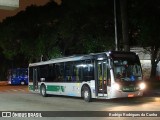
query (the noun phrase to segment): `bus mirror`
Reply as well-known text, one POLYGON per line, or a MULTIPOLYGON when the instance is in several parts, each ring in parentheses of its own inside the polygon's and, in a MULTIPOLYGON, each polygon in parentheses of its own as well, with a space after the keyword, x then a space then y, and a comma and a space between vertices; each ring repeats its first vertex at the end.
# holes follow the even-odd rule
POLYGON ((40 81, 43 82, 45 81, 45 78, 40 78, 40 81))

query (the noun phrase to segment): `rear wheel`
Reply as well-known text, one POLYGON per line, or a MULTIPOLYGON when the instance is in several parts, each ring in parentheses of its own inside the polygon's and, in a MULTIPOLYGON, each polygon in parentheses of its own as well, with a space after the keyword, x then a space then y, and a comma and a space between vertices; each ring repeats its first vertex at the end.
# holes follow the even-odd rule
POLYGON ((92 98, 91 100, 91 92, 88 86, 84 86, 82 91, 82 95, 83 99, 87 102, 91 102, 92 98))
POLYGON ((46 97, 47 96, 46 91, 46 86, 45 85, 41 85, 40 90, 41 95, 44 97, 46 97))

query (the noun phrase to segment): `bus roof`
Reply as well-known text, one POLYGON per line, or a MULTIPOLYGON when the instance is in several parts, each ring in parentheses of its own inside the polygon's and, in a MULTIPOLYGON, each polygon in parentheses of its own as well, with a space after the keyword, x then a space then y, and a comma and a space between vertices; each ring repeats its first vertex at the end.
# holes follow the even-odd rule
POLYGON ((66 62, 73 61, 84 60, 89 59, 93 59, 96 57, 94 56, 101 55, 106 55, 105 51, 104 53, 93 53, 86 55, 82 55, 78 56, 76 55, 67 57, 57 58, 46 61, 42 61, 34 63, 30 63, 29 66, 29 67, 43 65, 55 63, 66 62))
POLYGON ((81 55, 77 56, 77 55, 66 57, 57 58, 46 61, 42 61, 34 63, 30 63, 29 66, 29 67, 43 65, 55 63, 65 62, 74 61, 82 60, 91 59, 95 59, 99 57, 105 57, 109 56, 110 52, 111 54, 114 53, 123 53, 127 54, 125 53, 136 54, 132 52, 117 51, 107 51, 109 52, 95 53, 91 53, 87 55, 81 55))
POLYGON ((30 62, 29 67, 34 66, 44 65, 49 64, 60 62, 74 61, 77 61, 82 59, 84 57, 82 56, 72 56, 68 57, 65 57, 52 59, 47 61, 43 61, 35 63, 31 63, 30 62))

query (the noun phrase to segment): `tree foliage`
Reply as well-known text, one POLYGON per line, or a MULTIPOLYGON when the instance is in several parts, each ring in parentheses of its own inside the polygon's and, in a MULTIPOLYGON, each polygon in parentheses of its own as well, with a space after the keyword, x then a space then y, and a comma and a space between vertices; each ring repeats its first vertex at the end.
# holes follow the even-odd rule
MULTIPOLYGON (((15 16, 6 18, 0 25, 0 43, 1 55, 3 59, 12 61, 12 66, 18 66, 20 67, 25 61, 27 65, 29 61, 30 62, 35 62, 40 61, 43 55, 43 60, 47 60, 56 57, 77 54, 82 54, 94 52, 101 52, 107 50, 114 50, 114 11, 113 0, 63 0, 61 5, 57 4, 52 0, 44 6, 37 6, 33 5, 26 8, 26 10, 20 12, 15 16), (17 61, 23 61, 19 63, 17 61)), ((159 25, 160 19, 160 4, 159 0, 154 0, 154 2, 150 2, 150 0, 129 0, 127 9, 129 22, 128 26, 129 34, 129 44, 132 45, 141 46, 146 48, 150 48, 152 58, 153 74, 154 75, 156 66, 160 59, 159 51, 160 47, 160 41, 159 43, 160 35, 160 29, 159 25)), ((117 13, 120 13, 120 5, 117 8, 117 13)), ((122 26, 118 24, 118 27, 122 27, 122 26)), ((121 23, 118 19, 118 23, 121 23)), ((122 36, 119 34, 120 38, 122 36)))
POLYGON ((44 6, 34 6, 34 5, 27 7, 25 11, 19 12, 16 16, 5 19, 1 25, 0 40, 3 53, 6 57, 11 59, 15 56, 19 54, 24 54, 29 61, 39 61, 42 55, 45 60, 49 59, 53 57, 61 55, 82 54, 92 52, 98 52, 113 48, 113 25, 112 18, 113 20, 112 10, 110 6, 111 2, 103 0, 100 2, 96 0, 88 0, 84 1, 80 0, 74 1, 76 0, 64 0, 61 5, 57 5, 54 1, 51 1, 44 6), (108 6, 108 8, 105 7, 108 6))

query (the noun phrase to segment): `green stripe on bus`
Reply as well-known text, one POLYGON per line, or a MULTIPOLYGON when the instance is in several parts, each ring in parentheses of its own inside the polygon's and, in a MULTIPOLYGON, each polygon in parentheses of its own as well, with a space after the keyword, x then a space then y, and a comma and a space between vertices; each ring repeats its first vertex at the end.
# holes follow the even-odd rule
POLYGON ((47 85, 47 91, 52 91, 56 92, 60 91, 64 92, 64 86, 52 85, 47 85))

